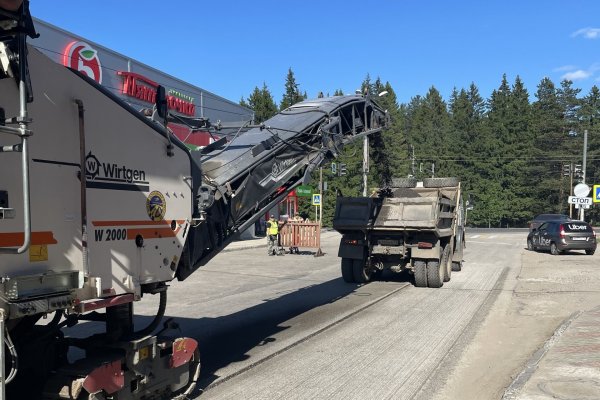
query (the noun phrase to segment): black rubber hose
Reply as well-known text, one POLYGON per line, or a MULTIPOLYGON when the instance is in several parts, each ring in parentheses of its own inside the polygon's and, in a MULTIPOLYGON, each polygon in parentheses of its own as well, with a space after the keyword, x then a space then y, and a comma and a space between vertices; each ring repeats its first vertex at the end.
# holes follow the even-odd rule
POLYGON ((160 292, 159 307, 156 315, 152 322, 148 326, 141 330, 134 333, 135 336, 143 336, 150 335, 153 331, 157 329, 164 315, 166 310, 167 298, 167 294, 166 290, 160 292))

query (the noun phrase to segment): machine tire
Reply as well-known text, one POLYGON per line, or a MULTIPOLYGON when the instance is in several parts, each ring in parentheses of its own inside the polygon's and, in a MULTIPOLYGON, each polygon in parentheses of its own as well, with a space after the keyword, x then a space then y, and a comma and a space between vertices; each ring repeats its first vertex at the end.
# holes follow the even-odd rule
POLYGON ((355 283, 353 269, 353 260, 349 258, 342 258, 341 261, 341 271, 343 280, 347 283, 355 283))
POLYGON ((458 186, 460 181, 457 177, 445 177, 441 178, 423 178, 423 186, 427 188, 453 187, 458 186))
POLYGON ((428 287, 433 288, 439 288, 443 286, 443 282, 444 274, 443 269, 439 261, 435 260, 436 261, 431 261, 427 262, 427 279, 428 287))
POLYGON ((535 251, 535 246, 534 246, 532 241, 529 238, 527 241, 527 249, 530 251, 535 251))
POLYGON ((365 260, 363 259, 359 260, 355 259, 351 261, 353 261, 353 265, 354 281, 357 283, 366 283, 370 282, 373 274, 372 268, 367 268, 365 260))
POLYGON ((391 183, 391 187, 394 188, 412 188, 416 187, 417 181, 415 178, 392 178, 391 183))
POLYGON ((440 269, 441 267, 443 274, 443 282, 447 282, 450 281, 451 277, 452 268, 451 267, 452 262, 450 256, 450 247, 452 247, 448 244, 444 249, 444 251, 442 257, 440 269))
POLYGON ((427 273, 426 262, 421 260, 414 260, 413 265, 413 270, 415 282, 415 287, 427 287, 427 273))
POLYGON ((462 262, 452 262, 451 268, 453 272, 458 272, 462 270, 462 262))
POLYGON ((586 255, 593 255, 595 253, 595 249, 589 249, 585 250, 586 255))
POLYGON ((550 246, 550 253, 553 255, 559 255, 560 253, 560 251, 554 242, 552 242, 550 246))

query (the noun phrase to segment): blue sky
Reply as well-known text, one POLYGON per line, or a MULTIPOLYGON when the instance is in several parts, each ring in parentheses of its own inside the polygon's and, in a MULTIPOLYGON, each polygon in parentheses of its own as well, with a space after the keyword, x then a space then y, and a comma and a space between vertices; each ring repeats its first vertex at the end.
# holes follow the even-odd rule
POLYGON ((82 0, 31 0, 31 11, 33 16, 79 35, 235 102, 265 82, 277 103, 281 100, 288 68, 292 68, 301 90, 314 98, 319 91, 332 94, 337 88, 352 94, 367 74, 390 82, 401 103, 418 94, 424 95, 433 84, 447 101, 453 87, 468 87, 473 81, 485 98, 498 87, 503 73, 513 82, 517 75, 521 76, 533 102, 536 87, 545 75, 558 86, 563 77, 570 78, 585 95, 593 85, 600 85, 600 0, 519 0, 487 1, 456 0, 452 1, 348 0, 295 1, 257 0, 250 1, 122 0, 86 1, 82 0))

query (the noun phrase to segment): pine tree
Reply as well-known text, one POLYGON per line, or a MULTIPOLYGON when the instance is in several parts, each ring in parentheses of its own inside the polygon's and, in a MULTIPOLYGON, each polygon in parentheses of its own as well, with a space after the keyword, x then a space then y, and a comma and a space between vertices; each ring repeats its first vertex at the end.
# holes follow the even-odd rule
POLYGON ((283 96, 282 100, 280 104, 280 110, 284 110, 292 105, 302 101, 306 99, 306 93, 303 95, 300 93, 299 86, 296 82, 296 80, 293 72, 290 66, 286 79, 285 88, 285 92, 283 96))
POLYGON ((561 83, 561 88, 557 90, 558 102, 561 108, 563 115, 563 133, 569 134, 571 136, 575 135, 579 130, 579 119, 577 114, 583 102, 577 97, 581 91, 581 89, 571 87, 573 83, 571 80, 563 80, 561 83))
POLYGON ((243 107, 249 108, 249 109, 251 108, 249 104, 246 101, 243 96, 242 96, 239 102, 239 105, 243 107))
POLYGON ((274 116, 278 112, 277 107, 265 82, 261 90, 257 86, 249 97, 247 104, 243 97, 239 104, 246 106, 254 111, 254 123, 259 124, 274 116))

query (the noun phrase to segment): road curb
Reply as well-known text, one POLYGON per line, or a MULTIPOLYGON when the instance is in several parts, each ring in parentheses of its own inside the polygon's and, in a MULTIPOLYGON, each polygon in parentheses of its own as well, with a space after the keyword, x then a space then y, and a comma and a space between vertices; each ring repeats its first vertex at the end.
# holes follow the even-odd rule
POLYGON ((524 368, 507 388, 504 393, 502 400, 516 400, 520 392, 536 371, 540 362, 546 354, 556 343, 572 323, 575 320, 583 314, 583 311, 579 311, 572 314, 565 320, 560 325, 549 339, 544 342, 543 346, 536 351, 529 359, 524 368))

